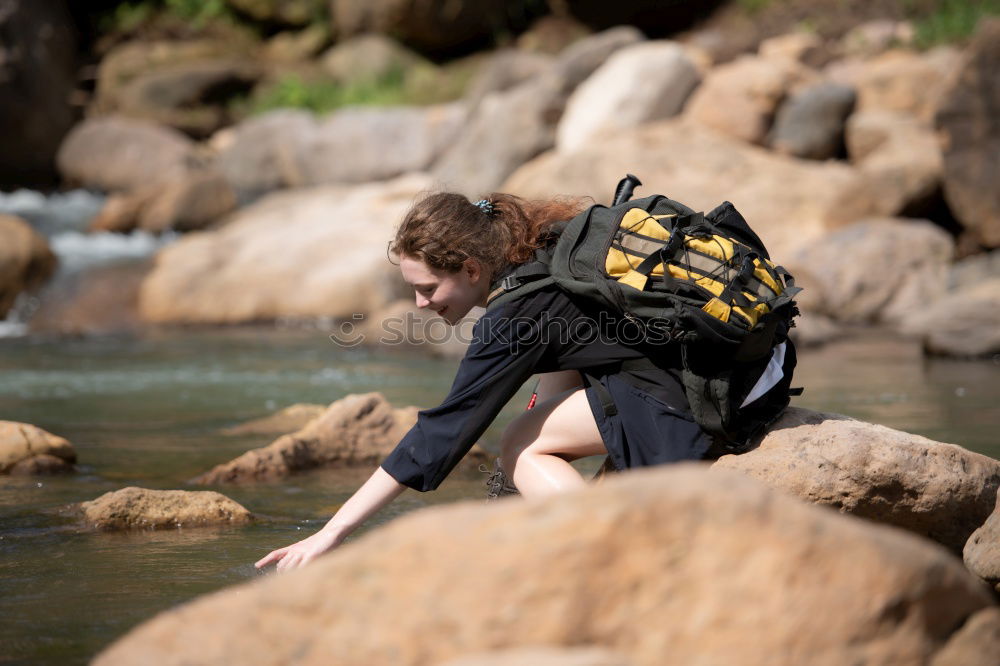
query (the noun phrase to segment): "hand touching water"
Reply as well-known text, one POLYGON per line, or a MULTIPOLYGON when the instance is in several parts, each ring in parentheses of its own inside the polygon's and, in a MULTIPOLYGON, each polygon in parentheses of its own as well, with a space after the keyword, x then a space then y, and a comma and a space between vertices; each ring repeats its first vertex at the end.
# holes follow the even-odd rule
POLYGON ((329 528, 329 525, 318 532, 307 538, 285 547, 274 550, 264 557, 256 562, 254 566, 259 569, 272 563, 277 562, 276 571, 282 571, 289 569, 294 569, 305 565, 320 555, 340 545, 347 535, 329 528))

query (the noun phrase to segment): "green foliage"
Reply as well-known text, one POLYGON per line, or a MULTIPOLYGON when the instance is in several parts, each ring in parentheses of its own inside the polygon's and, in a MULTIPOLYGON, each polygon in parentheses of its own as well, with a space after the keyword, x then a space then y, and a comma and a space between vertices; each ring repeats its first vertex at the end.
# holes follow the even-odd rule
POLYGON ((226 0, 164 0, 166 10, 179 18, 189 21, 196 27, 201 27, 211 21, 231 17, 226 0))
POLYGON ((752 14, 756 13, 771 5, 773 0, 737 0, 737 2, 747 13, 752 14))
POLYGON ((914 19, 916 45, 921 48, 929 48, 935 45, 967 41, 974 32, 979 20, 984 17, 1000 15, 1000 0, 938 0, 930 11, 914 19))
POLYGON ((398 69, 383 77, 345 84, 328 81, 307 81, 293 75, 285 77, 259 95, 244 103, 246 112, 259 113, 279 108, 298 108, 322 113, 346 106, 387 106, 408 103, 404 73, 398 69))

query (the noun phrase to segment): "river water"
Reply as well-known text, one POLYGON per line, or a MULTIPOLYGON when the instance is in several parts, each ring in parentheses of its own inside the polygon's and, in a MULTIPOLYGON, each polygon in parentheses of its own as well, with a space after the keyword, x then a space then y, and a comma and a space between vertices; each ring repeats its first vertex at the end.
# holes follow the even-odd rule
MULTIPOLYGON (((0 325, 0 419, 29 422, 71 440, 79 456, 78 472, 67 477, 0 478, 0 664, 81 664, 138 623, 167 608, 212 591, 258 577, 251 564, 268 551, 307 536, 319 527, 370 473, 370 469, 318 471, 278 482, 216 488, 261 517, 253 526, 227 529, 182 529, 156 532, 96 533, 82 528, 69 506, 130 485, 161 489, 203 489, 186 484, 188 479, 247 450, 271 442, 268 436, 223 436, 219 429, 301 402, 327 404, 351 393, 381 391, 393 405, 434 406, 446 394, 458 363, 392 349, 343 348, 332 343, 323 329, 264 328, 182 329, 155 331, 143 335, 54 339, 25 335, 27 325, 15 315, 0 325)), ((793 404, 842 413, 953 443, 1000 458, 1000 358, 970 362, 924 358, 916 346, 878 332, 801 355, 797 381, 807 392, 793 404)), ((37 211, 37 198, 0 199, 0 210, 13 207, 49 237, 62 262, 61 279, 69 280, 85 267, 145 257, 170 239, 80 234, 80 215, 99 206, 91 195, 77 194, 62 202, 75 222, 54 221, 37 211)), ((374 520, 368 529, 403 513, 432 504, 484 496, 484 474, 457 472, 435 493, 407 492, 374 520)), ((495 449, 502 429, 527 403, 530 383, 510 403, 484 437, 485 447, 495 449)), ((593 471, 599 460, 582 461, 583 471, 593 471)))

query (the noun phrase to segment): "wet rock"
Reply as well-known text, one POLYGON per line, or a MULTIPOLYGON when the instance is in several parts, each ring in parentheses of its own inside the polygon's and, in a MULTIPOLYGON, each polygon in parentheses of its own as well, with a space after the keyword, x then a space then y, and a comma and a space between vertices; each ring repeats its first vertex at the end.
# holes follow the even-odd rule
POLYGON ((331 404, 323 413, 292 434, 284 435, 268 446, 252 450, 229 462, 219 465, 192 481, 203 484, 266 480, 286 477, 294 473, 321 467, 339 467, 378 464, 391 451, 416 421, 418 409, 414 407, 394 409, 379 392, 360 395, 350 395, 331 404))
POLYGON ((976 284, 948 292, 936 301, 911 310, 900 321, 899 330, 903 333, 920 339, 926 351, 932 354, 968 358, 989 356, 1000 353, 1000 277, 992 277, 976 284))
POLYGON ((241 424, 224 429, 220 432, 227 435, 283 434, 299 430, 326 411, 327 406, 316 404, 294 404, 270 415, 241 424))
POLYGON ((614 54, 572 93, 558 127, 556 143, 558 150, 571 151, 581 147, 597 135, 643 124, 653 120, 670 117, 679 113, 688 97, 701 80, 696 67, 678 44, 666 40, 639 44, 624 48, 614 54))
POLYGON ((330 5, 332 24, 339 37, 343 38, 366 33, 378 33, 391 35, 403 43, 423 53, 445 54, 492 37, 498 27, 507 25, 508 18, 506 3, 496 0, 473 2, 467 0, 451 1, 437 0, 425 3, 414 3, 407 0, 331 0, 330 5))
POLYGON ((109 191, 138 189, 154 183, 167 181, 184 173, 196 162, 193 142, 176 130, 144 121, 112 116, 89 119, 73 128, 59 149, 58 162, 60 172, 67 181, 86 187, 109 191))
POLYGON ((848 153, 852 162, 857 165, 878 193, 878 210, 881 215, 898 215, 910 207, 925 202, 938 191, 941 185, 943 170, 941 152, 932 128, 925 122, 910 115, 889 111, 861 111, 852 115, 847 124, 846 138, 848 153))
POLYGON ((5 0, 0 11, 0 101, 0 127, 4 128, 3 148, 0 152, 0 187, 50 185, 56 182, 55 156, 60 143, 75 121, 79 110, 73 105, 73 94, 77 84, 77 40, 72 18, 64 2, 39 2, 32 0, 5 0))
POLYGON ((954 75, 948 82, 935 118, 935 124, 942 140, 944 160, 944 194, 953 213, 978 241, 988 247, 1000 247, 1000 190, 997 186, 997 175, 1000 171, 1000 18, 982 23, 954 75))
POLYGON ((763 439, 759 447, 745 454, 722 456, 712 468, 739 471, 783 492, 857 516, 902 528, 940 543, 959 554, 969 537, 993 511, 1000 482, 1000 461, 969 451, 961 447, 837 415, 790 407, 763 439))
POLYGON ((1000 592, 1000 495, 997 506, 982 525, 970 536, 963 549, 963 560, 969 570, 1000 592))
POLYGON ((14 474, 51 473, 55 471, 70 471, 76 460, 76 454, 72 445, 66 440, 30 424, 8 421, 0 421, 0 474, 14 474))
POLYGON ((382 183, 353 186, 328 186, 276 193, 236 212, 222 228, 186 236, 158 252, 155 268, 142 284, 139 302, 141 317, 149 323, 232 323, 274 320, 283 317, 301 318, 338 317, 350 320, 355 314, 369 313, 407 293, 397 268, 386 258, 386 241, 417 194, 431 186, 426 176, 413 175, 382 183))
POLYGON ((961 629, 951 636, 948 642, 934 657, 930 663, 931 666, 952 666, 1000 663, 1000 608, 990 607, 979 611, 966 620, 961 629))
POLYGON ((795 88, 811 82, 817 77, 813 71, 793 61, 774 58, 769 59, 756 56, 744 56, 734 61, 718 66, 709 72, 685 108, 685 115, 696 122, 726 135, 751 143, 763 143, 766 137, 779 104, 795 88))
POLYGON ((822 160, 837 157, 843 146, 845 121, 853 109, 856 96, 853 89, 839 84, 822 83, 802 89, 789 98, 780 106, 768 140, 769 147, 780 153, 802 158, 822 160))
POLYGON ((594 35, 576 42, 560 55, 552 67, 538 77, 505 92, 486 96, 480 103, 457 138, 436 163, 432 171, 436 181, 448 189, 474 196, 497 189, 507 176, 524 163, 555 144, 556 128, 570 94, 614 52, 643 39, 636 29, 622 27, 594 35))
POLYGON ((43 236, 37 232, 25 221, 18 217, 0 214, 0 318, 4 317, 20 293, 40 286, 56 271, 57 259, 43 236))
POLYGON ((638 666, 660 666, 666 653, 677 663, 919 663, 931 659, 967 617, 994 604, 988 591, 943 549, 911 535, 810 506, 737 475, 706 471, 701 466, 679 465, 624 474, 580 491, 536 501, 510 500, 485 507, 479 502, 422 510, 377 530, 299 570, 215 594, 158 615, 114 643, 94 659, 95 666, 142 663, 185 664, 245 663, 436 664, 478 651, 599 647, 623 656, 638 666))
POLYGON ((785 265, 793 275, 799 274, 801 266, 815 278, 819 301, 819 312, 841 322, 898 322, 913 311, 921 309, 944 295, 947 272, 954 252, 954 242, 946 232, 930 222, 898 219, 869 219, 829 233, 786 259, 785 265))
POLYGON ((157 529, 199 527, 248 524, 253 521, 253 515, 238 503, 216 492, 208 491, 154 490, 137 487, 128 487, 120 490, 109 492, 93 500, 80 504, 85 522, 91 527, 102 530, 157 529))
POLYGON ((351 38, 335 45, 323 55, 321 60, 324 71, 337 81, 343 83, 378 80, 391 75, 400 75, 405 71, 417 65, 429 65, 430 63, 416 53, 404 47, 391 38, 377 34, 366 34, 351 38))
POLYGON ((785 264, 794 250, 812 242, 827 230, 867 216, 875 207, 875 195, 853 169, 834 163, 820 163, 784 157, 721 135, 684 120, 670 119, 623 131, 571 153, 550 152, 519 168, 501 188, 527 197, 544 198, 556 193, 594 197, 597 202, 608 202, 619 179, 630 171, 644 182, 636 197, 661 192, 698 210, 709 211, 724 200, 732 201, 765 243, 772 257, 785 264), (684 160, 663 159, 664 154, 684 155, 684 160))

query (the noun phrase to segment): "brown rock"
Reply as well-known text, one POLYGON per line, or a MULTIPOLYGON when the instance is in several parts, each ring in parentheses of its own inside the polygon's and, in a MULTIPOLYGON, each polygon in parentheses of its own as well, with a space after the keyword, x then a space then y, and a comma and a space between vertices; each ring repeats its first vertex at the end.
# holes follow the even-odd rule
POLYGON ((380 393, 370 393, 361 395, 350 395, 331 404, 323 413, 292 434, 284 435, 268 446, 252 450, 229 462, 217 466, 208 472, 194 479, 195 483, 208 484, 281 478, 297 472, 315 468, 377 464, 390 452, 417 420, 417 407, 393 409, 380 393))
POLYGON ((971 286, 949 292, 934 302, 910 311, 901 319, 899 327, 901 332, 920 339, 926 351, 931 354, 958 357, 984 357, 1000 353, 1000 277, 993 277, 971 286))
POLYGON ((65 179, 83 186, 104 190, 135 190, 153 183, 166 181, 186 171, 194 161, 194 144, 186 137, 175 130, 143 121, 118 117, 102 117, 85 121, 73 129, 62 144, 57 159, 60 171, 65 179))
POLYGON ((814 81, 816 75, 810 70, 789 59, 744 56, 734 61, 717 67, 709 72, 699 88, 695 90, 685 109, 685 115, 694 121, 729 136, 751 143, 763 143, 778 105, 793 88, 814 81))
POLYGON ((420 347, 435 356, 461 359, 473 337, 473 328, 483 310, 475 307, 456 327, 451 325, 429 310, 417 308, 412 299, 400 299, 369 315, 356 330, 352 329, 349 335, 337 335, 335 342, 346 347, 354 346, 358 340, 366 345, 395 347, 399 346, 420 347))
POLYGON ((0 474, 12 473, 14 468, 18 466, 18 474, 31 473, 36 470, 46 473, 56 467, 47 457, 57 458, 70 465, 76 462, 76 452, 68 441, 30 424, 8 421, 0 421, 0 474), (39 460, 33 459, 45 456, 39 460))
POLYGON ((1000 592, 1000 495, 997 506, 982 525, 971 534, 963 549, 963 560, 969 570, 1000 592))
POLYGON ((954 252, 954 242, 946 232, 930 222, 898 219, 874 219, 860 221, 846 228, 829 233, 785 260, 785 265, 793 275, 809 272, 813 277, 818 295, 819 312, 842 322, 897 322, 944 295, 948 268, 954 252))
POLYGON ((186 236, 158 253, 155 268, 141 286, 139 315, 147 322, 233 323, 272 320, 281 317, 338 317, 350 320, 354 314, 370 312, 399 297, 402 283, 398 270, 386 257, 386 241, 416 195, 430 186, 427 177, 412 175, 387 182, 353 186, 327 186, 272 194, 251 206, 239 210, 222 228, 186 236))
POLYGON ((538 19, 525 31, 518 36, 515 42, 517 49, 521 51, 549 54, 557 54, 564 50, 573 43, 591 34, 591 30, 568 15, 547 15, 538 19))
POLYGON ((597 647, 622 655, 638 666, 662 666, 665 654, 675 664, 770 664, 921 663, 931 659, 964 620, 993 603, 989 593, 955 559, 935 545, 902 532, 847 518, 799 502, 737 475, 706 472, 701 466, 682 465, 624 474, 580 491, 536 501, 512 499, 486 507, 477 502, 415 512, 299 570, 218 593, 163 613, 117 641, 94 659, 95 666, 142 663, 199 664, 435 664, 471 653, 501 649, 597 647))
POLYGON ((620 653, 610 651, 599 648, 542 648, 503 649, 469 655, 443 662, 438 666, 494 666, 499 663, 508 666, 634 666, 635 662, 620 653))
POLYGON ((158 188, 152 187, 144 187, 134 192, 114 193, 108 196, 105 200, 104 205, 98 214, 92 218, 88 225, 88 231, 93 232, 129 233, 136 228, 141 211, 156 195, 158 188))
POLYGON ((990 607, 979 611, 970 617, 962 627, 934 657, 930 663, 931 666, 973 666, 1000 663, 1000 608, 990 607))
POLYGON ((123 489, 106 493, 94 500, 81 503, 85 521, 92 527, 103 530, 157 529, 227 525, 240 525, 252 522, 252 514, 236 502, 216 492, 207 491, 157 490, 134 487, 128 487, 123 489))
POLYGON ((56 456, 45 454, 41 454, 26 458, 13 465, 8 472, 11 476, 32 476, 61 474, 71 472, 75 469, 73 463, 65 459, 56 456))
POLYGON ((57 265, 57 259, 43 236, 35 231, 27 222, 17 217, 0 214, 0 318, 4 317, 20 292, 39 286, 55 272, 57 265))
POLYGON ((318 404, 294 404, 270 415, 221 430, 222 434, 229 435, 284 434, 302 429, 310 422, 325 412, 328 407, 318 404))
POLYGON ((572 153, 547 153, 518 169, 501 188, 526 197, 545 198, 557 193, 592 197, 599 202, 608 202, 618 180, 630 171, 645 183, 635 196, 662 193, 704 212, 727 200, 732 201, 765 243, 772 257, 783 263, 792 252, 822 235, 826 229, 865 217, 875 208, 875 196, 853 169, 834 163, 819 163, 780 156, 682 120, 667 120, 624 131, 572 153), (664 155, 684 155, 684 160, 664 159, 664 155))
POLYGON ((1000 461, 948 444, 839 415, 789 408, 755 450, 738 456, 726 455, 713 464, 713 469, 738 470, 770 486, 806 500, 836 508, 842 512, 907 529, 941 543, 958 554, 970 536, 992 512, 1000 483, 1000 461))
POLYGON ((929 124, 910 115, 888 111, 864 111, 855 113, 848 120, 846 131, 847 150, 852 162, 857 165, 879 194, 877 200, 879 213, 883 215, 898 215, 911 206, 925 202, 940 189, 943 168, 941 153, 937 140, 929 124))
POLYGON ((169 230, 184 231, 198 230, 212 225, 237 207, 237 198, 234 189, 220 173, 212 170, 200 170, 189 172, 162 185, 141 210, 138 217, 138 226, 144 230, 157 233, 169 230))
POLYGON ((966 229, 970 230, 977 241, 989 247, 1000 247, 1000 190, 997 186, 997 175, 1000 171, 1000 18, 983 22, 954 75, 949 81, 936 114, 935 123, 942 141, 944 160, 944 192, 950 208, 966 229))
POLYGON ((363 34, 338 43, 322 55, 322 64, 324 71, 336 81, 345 84, 378 80, 393 75, 401 75, 407 70, 418 65, 429 66, 430 62, 385 35, 375 34, 363 34))

